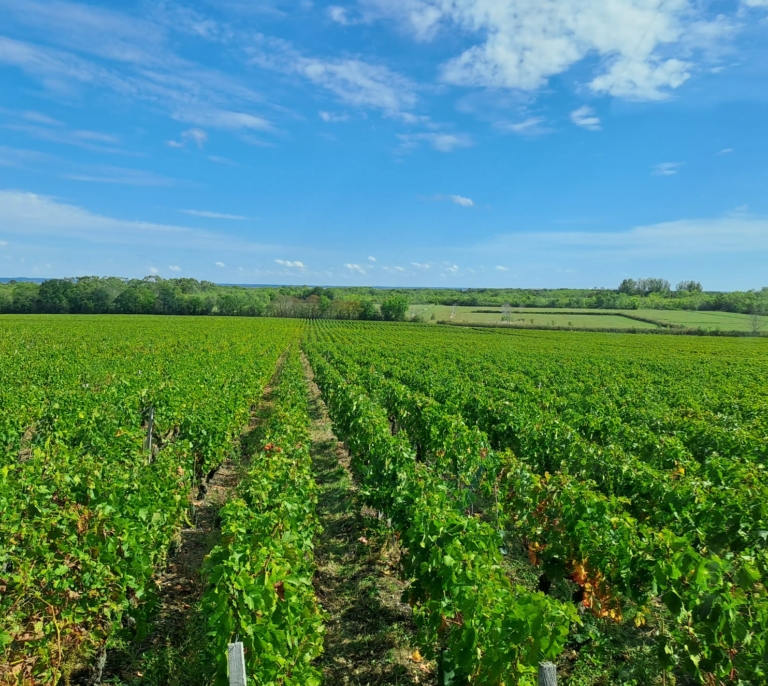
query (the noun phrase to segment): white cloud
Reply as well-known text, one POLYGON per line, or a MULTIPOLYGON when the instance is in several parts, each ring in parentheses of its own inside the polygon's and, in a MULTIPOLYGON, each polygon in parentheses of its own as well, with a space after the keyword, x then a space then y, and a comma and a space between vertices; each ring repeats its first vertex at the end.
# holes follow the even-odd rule
POLYGON ((415 92, 416 86, 411 80, 384 66, 353 58, 330 58, 306 57, 286 41, 264 38, 262 48, 251 48, 252 62, 261 67, 298 75, 333 93, 342 101, 354 107, 379 109, 389 115, 396 115, 415 106, 417 100, 415 92))
POLYGON ((180 272, 182 271, 180 266, 176 265, 169 265, 168 268, 170 271, 175 272, 180 272))
POLYGON ((363 274, 363 276, 366 272, 359 264, 347 263, 344 266, 348 269, 353 272, 363 274))
POLYGON ((459 205, 463 207, 474 207, 474 203, 472 199, 458 195, 450 195, 449 197, 453 203, 459 205))
POLYGON ((218 261, 216 263, 215 261, 215 266, 222 268, 223 268, 226 266, 224 262, 218 261))
POLYGON ((733 148, 724 148, 717 153, 717 155, 722 155, 729 154, 733 152, 733 148))
POLYGON ((411 262, 411 265, 419 269, 425 270, 429 270, 432 266, 428 263, 425 263, 411 262))
POLYGON ((570 117, 571 121, 576 125, 592 131, 597 131, 601 129, 601 124, 600 119, 596 116, 593 108, 589 106, 585 105, 571 112, 570 117))
POLYGON ((668 176, 677 174, 683 163, 669 162, 663 162, 665 163, 660 163, 654 166, 652 171, 652 175, 659 176, 668 176))
POLYGON ((223 213, 216 212, 182 209, 181 212, 189 215, 206 218, 232 220, 245 220, 249 218, 247 216, 223 213))
MULTIPOLYGON (((655 0, 562 0, 542 3, 538 0, 362 0, 374 15, 395 17, 420 40, 431 40, 440 31, 452 28, 464 35, 475 36, 476 43, 442 65, 441 76, 445 82, 463 86, 518 89, 530 92, 544 87, 550 77, 566 72, 574 65, 594 55, 598 57, 598 73, 588 85, 593 91, 634 99, 655 100, 667 97, 669 90, 678 87, 689 78, 693 67, 689 57, 713 46, 733 29, 733 23, 722 18, 710 21, 704 19, 703 10, 691 0, 672 0, 660 3, 655 0)), ((750 2, 763 2, 767 0, 746 0, 750 2)))
POLYGON ((504 266, 497 265, 495 268, 499 271, 504 271, 502 272, 508 271, 508 268, 504 266))
POLYGON ((345 26, 356 23, 348 17, 346 8, 335 5, 327 7, 327 14, 331 20, 343 26, 345 26))
POLYGON ((548 128, 541 126, 546 120, 544 117, 529 117, 519 122, 500 122, 495 125, 496 129, 521 135, 535 136, 551 132, 548 128))
POLYGON ((148 269, 149 273, 153 275, 157 275, 159 272, 159 270, 157 268, 153 267, 149 267, 148 269))
POLYGON ((6 241, 0 241, 0 246, 4 247, 8 245, 8 242, 6 241))
POLYGON ((440 152, 451 152, 456 149, 460 148, 469 147, 473 145, 471 137, 461 134, 436 133, 432 132, 430 133, 396 134, 400 142, 399 150, 404 152, 414 150, 422 143, 426 143, 432 146, 436 150, 440 152))
POLYGON ((204 130, 197 128, 192 128, 182 132, 180 141, 169 140, 165 143, 170 147, 177 148, 181 148, 185 147, 187 143, 192 142, 201 150, 208 139, 208 135, 204 130))
POLYGON ((764 8, 762 7, 768 8, 768 0, 742 0, 743 4, 748 7, 753 8, 764 8))
POLYGON ((297 268, 304 269, 305 265, 300 261, 293 261, 278 259, 274 259, 275 263, 285 267, 292 268, 297 268))
POLYGON ((321 110, 319 112, 319 116, 323 121, 328 122, 343 122, 349 119, 348 115, 344 114, 332 113, 327 111, 321 110))
POLYGON ((372 256, 368 256, 367 260, 374 263, 378 261, 377 260, 376 258, 372 256))
MULTIPOLYGON (((192 123, 201 126, 208 126, 221 129, 238 130, 271 131, 274 126, 265 118, 248 113, 214 108, 207 109, 198 109, 180 110, 174 113, 173 117, 178 121, 192 123)), ((199 129, 190 129, 190 131, 202 131, 199 129)))
POLYGON ((453 264, 453 265, 446 267, 446 271, 448 271, 454 274, 455 274, 459 271, 459 267, 457 265, 453 264))

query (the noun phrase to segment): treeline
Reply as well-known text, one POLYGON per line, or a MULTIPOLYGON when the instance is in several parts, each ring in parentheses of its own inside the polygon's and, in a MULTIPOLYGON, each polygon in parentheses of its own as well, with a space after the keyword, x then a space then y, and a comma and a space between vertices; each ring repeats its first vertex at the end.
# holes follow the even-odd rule
POLYGON ((189 278, 167 279, 152 276, 142 279, 125 279, 114 277, 87 277, 47 280, 41 284, 26 282, 0 284, 0 313, 95 313, 266 316, 347 319, 379 319, 400 320, 407 318, 408 304, 429 304, 489 307, 501 307, 506 304, 518 308, 656 309, 724 311, 748 314, 768 314, 768 289, 727 292, 708 292, 696 281, 681 282, 674 290, 665 279, 625 279, 617 289, 454 289, 346 287, 270 286, 225 286, 189 278))
POLYGON ((409 301, 401 295, 388 293, 377 299, 354 294, 344 297, 333 289, 301 287, 261 287, 225 286, 189 278, 164 279, 153 275, 142 279, 125 279, 114 277, 87 277, 47 280, 41 283, 11 281, 0 285, 0 313, 103 314, 133 314, 263 316, 350 319, 405 319, 409 301))

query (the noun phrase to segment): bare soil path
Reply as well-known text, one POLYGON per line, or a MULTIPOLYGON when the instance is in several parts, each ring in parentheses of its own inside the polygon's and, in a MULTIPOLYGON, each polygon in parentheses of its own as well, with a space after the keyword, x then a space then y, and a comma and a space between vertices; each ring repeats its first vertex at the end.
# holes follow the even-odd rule
POLYGON ((311 435, 314 476, 319 488, 318 514, 324 530, 316 542, 315 559, 317 569, 314 582, 318 600, 327 614, 325 648, 321 663, 326 686, 377 686, 385 684, 436 684, 436 679, 431 669, 419 656, 413 643, 415 631, 410 607, 400 601, 405 585, 397 577, 399 553, 391 530, 375 517, 375 513, 362 505, 349 466, 349 455, 333 433, 331 423, 308 361, 303 359, 310 396, 311 435))

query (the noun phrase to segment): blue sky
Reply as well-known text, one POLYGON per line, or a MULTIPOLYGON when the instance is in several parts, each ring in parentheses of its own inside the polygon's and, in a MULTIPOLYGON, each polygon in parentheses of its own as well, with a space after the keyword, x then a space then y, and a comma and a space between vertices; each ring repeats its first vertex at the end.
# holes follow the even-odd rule
POLYGON ((514 287, 615 286, 625 276, 700 280, 707 289, 756 289, 768 284, 768 0, 352 0, 340 2, 230 0, 90 2, 0 0, 0 276, 143 275, 188 276, 230 283, 280 283, 514 287))

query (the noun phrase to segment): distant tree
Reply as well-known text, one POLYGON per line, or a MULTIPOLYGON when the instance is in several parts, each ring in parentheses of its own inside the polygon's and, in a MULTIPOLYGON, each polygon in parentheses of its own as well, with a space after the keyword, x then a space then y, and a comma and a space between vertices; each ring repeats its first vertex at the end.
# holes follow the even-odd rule
POLYGON ((388 321, 404 321, 408 307, 408 301, 406 297, 401 295, 393 295, 386 299, 381 306, 381 312, 384 319, 388 321))
POLYGON ((306 315, 308 318, 315 319, 320 317, 323 311, 323 307, 322 298, 318 295, 314 294, 307 297, 304 302, 306 315))
POLYGON ((74 280, 70 279, 51 279, 44 282, 39 286, 37 294, 37 310, 41 312, 52 313, 65 313, 69 311, 69 304, 68 297, 75 288, 74 280))
POLYGON ((379 313, 373 301, 369 299, 365 299, 360 302, 359 318, 365 320, 374 320, 379 318, 379 313))
POLYGON ((637 282, 633 279, 628 278, 623 280, 618 288, 618 292, 628 295, 636 295, 638 291, 637 282))
POLYGON ((280 295, 274 299, 271 304, 271 315, 278 317, 289 317, 294 316, 296 308, 296 300, 294 297, 287 295, 280 295))
MULTIPOLYGON (((668 294, 671 289, 671 284, 666 279, 658 278, 644 278, 639 280, 629 279, 624 279, 618 289, 618 293, 628 295, 639 295, 646 296, 653 293, 664 294, 668 294)), ((695 283, 693 282, 684 282, 687 283, 695 283)))
POLYGON ((38 295, 39 285, 34 283, 20 282, 14 286, 12 302, 13 311, 19 313, 33 313, 37 311, 38 295))
POLYGON ((653 293, 664 294, 670 293, 671 285, 668 280, 660 278, 644 278, 637 281, 638 292, 643 295, 649 295, 653 293))
POLYGON ((682 281, 678 283, 676 289, 678 292, 693 293, 699 293, 704 291, 700 282, 689 280, 691 281, 682 281))
MULTIPOLYGON (((128 314, 136 314, 148 312, 143 308, 144 300, 142 296, 143 291, 151 293, 148 288, 134 287, 129 287, 120 294, 115 300, 114 305, 114 309, 117 313, 128 314)), ((152 307, 154 304, 154 297, 152 300, 152 307)), ((148 311, 152 311, 153 307, 148 311)))

